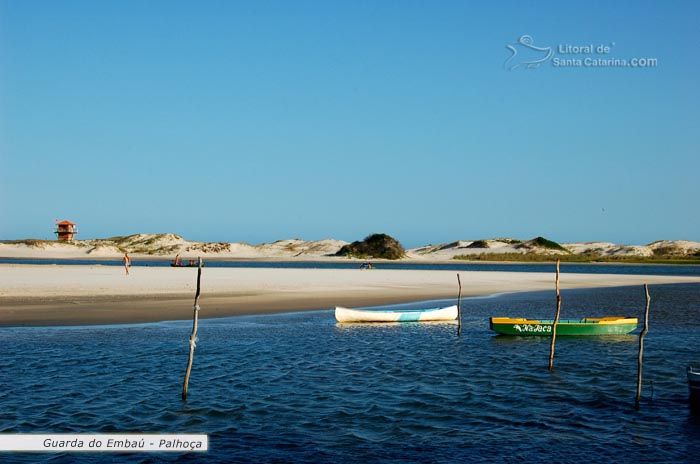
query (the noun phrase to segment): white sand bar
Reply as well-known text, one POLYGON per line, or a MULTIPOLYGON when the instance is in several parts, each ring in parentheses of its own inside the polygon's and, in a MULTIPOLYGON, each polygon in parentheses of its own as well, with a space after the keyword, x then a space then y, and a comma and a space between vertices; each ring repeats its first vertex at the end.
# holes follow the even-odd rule
MULTIPOLYGON (((197 268, 132 267, 129 275, 119 266, 83 265, 36 265, 2 264, 0 268, 0 297, 5 302, 0 307, 0 325, 45 325, 58 324, 135 322, 191 318, 191 304, 196 286, 197 268)), ((396 303, 434 298, 455 297, 457 292, 456 271, 402 270, 240 268, 204 268, 202 272, 202 295, 203 317, 217 317, 229 315, 330 308, 336 305, 353 306, 396 303)), ((470 271, 460 271, 464 296, 523 291, 554 289, 554 273, 470 271)), ((598 274, 570 274, 563 272, 561 278, 561 288, 584 288, 650 284, 685 283, 700 283, 700 276, 665 276, 598 274)))

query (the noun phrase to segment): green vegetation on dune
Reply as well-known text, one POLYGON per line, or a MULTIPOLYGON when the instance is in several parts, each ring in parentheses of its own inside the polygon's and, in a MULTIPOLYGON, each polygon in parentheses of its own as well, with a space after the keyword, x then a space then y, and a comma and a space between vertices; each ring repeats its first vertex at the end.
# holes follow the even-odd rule
POLYGON ((539 236, 529 241, 516 246, 516 248, 520 249, 524 248, 528 249, 537 248, 535 247, 543 248, 551 250, 562 251, 568 253, 570 252, 556 242, 552 241, 540 236, 539 236))
POLYGON ((449 249, 456 248, 460 247, 460 243, 459 241, 455 241, 447 244, 437 246, 435 249, 437 251, 449 249))
POLYGON ((131 245, 153 245, 162 240, 184 240, 182 237, 176 234, 168 233, 162 233, 158 234, 134 234, 126 236, 117 236, 104 239, 103 241, 113 242, 118 245, 128 244, 131 245))
POLYGON ((350 244, 343 246, 336 254, 336 256, 343 256, 359 258, 363 258, 388 259, 392 260, 399 259, 405 256, 405 251, 403 247, 397 240, 390 236, 385 234, 373 234, 360 241, 356 241, 350 244))
POLYGON ((603 263, 656 264, 689 264, 700 265, 700 252, 683 257, 677 256, 652 256, 648 257, 636 256, 607 256, 586 253, 580 254, 557 255, 538 253, 484 253, 476 255, 457 255, 453 259, 457 260, 491 262, 505 261, 508 262, 552 262, 558 259, 563 262, 580 263, 603 263))
POLYGON ((22 239, 18 240, 4 240, 0 241, 0 243, 11 245, 15 245, 19 244, 21 245, 36 246, 44 244, 49 244, 60 243, 56 240, 31 239, 22 239))
POLYGON ((523 243, 523 241, 518 239, 508 238, 497 238, 492 240, 494 241, 506 243, 511 245, 523 243))
POLYGON ((68 246, 80 248, 86 248, 90 246, 83 241, 78 240, 70 241, 49 240, 41 239, 21 239, 19 240, 0 240, 0 243, 8 245, 25 245, 29 247, 45 249, 45 248, 57 245, 60 246, 68 246))

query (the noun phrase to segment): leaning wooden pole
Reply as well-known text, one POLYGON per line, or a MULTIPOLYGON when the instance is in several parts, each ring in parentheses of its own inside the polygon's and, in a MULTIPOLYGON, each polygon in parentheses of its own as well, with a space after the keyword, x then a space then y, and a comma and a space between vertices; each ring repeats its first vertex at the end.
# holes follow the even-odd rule
POLYGON ((637 390, 635 404, 635 409, 639 411, 640 403, 642 384, 643 352, 644 338, 648 332, 648 325, 649 311, 651 299, 648 288, 648 286, 645 282, 644 286, 646 297, 646 304, 644 326, 639 336, 638 368, 637 390))
POLYGON ((457 307, 458 311, 458 321, 457 336, 461 336, 462 321, 461 302, 462 287, 459 272, 457 275, 458 284, 459 288, 458 295, 458 303, 457 307))
POLYGON ((198 323, 198 316, 200 308, 198 302, 200 295, 200 287, 202 267, 203 263, 201 257, 198 260, 197 285, 193 313, 193 327, 189 343, 190 347, 189 352, 189 357, 183 385, 182 395, 182 399, 186 400, 187 396, 189 379, 193 362, 194 351, 196 346, 198 323))
POLYGON ((550 350, 549 363, 549 370, 551 371, 553 367, 555 348, 556 334, 557 326, 559 321, 561 308, 560 281, 560 260, 558 259, 556 263, 556 281, 555 279, 557 308, 555 318, 552 325, 552 333, 550 350))

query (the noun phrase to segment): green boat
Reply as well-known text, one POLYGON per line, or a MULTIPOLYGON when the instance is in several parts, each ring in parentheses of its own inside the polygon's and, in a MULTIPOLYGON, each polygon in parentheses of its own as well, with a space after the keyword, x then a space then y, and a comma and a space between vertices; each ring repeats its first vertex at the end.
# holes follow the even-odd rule
MULTIPOLYGON (((638 318, 614 317, 567 319, 559 320, 557 327, 557 336, 585 336, 618 335, 627 334, 637 329, 638 318)), ((490 329, 500 334, 515 336, 552 336, 553 320, 538 320, 521 318, 493 317, 490 320, 490 329)))

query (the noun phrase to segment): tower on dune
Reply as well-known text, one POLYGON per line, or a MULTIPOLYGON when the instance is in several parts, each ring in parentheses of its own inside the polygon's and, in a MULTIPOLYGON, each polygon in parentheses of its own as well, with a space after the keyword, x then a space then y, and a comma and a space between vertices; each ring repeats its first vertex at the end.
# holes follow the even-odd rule
POLYGON ((68 220, 64 220, 60 222, 56 221, 56 230, 53 232, 56 234, 59 241, 73 241, 74 237, 78 230, 77 229, 76 224, 68 220))

